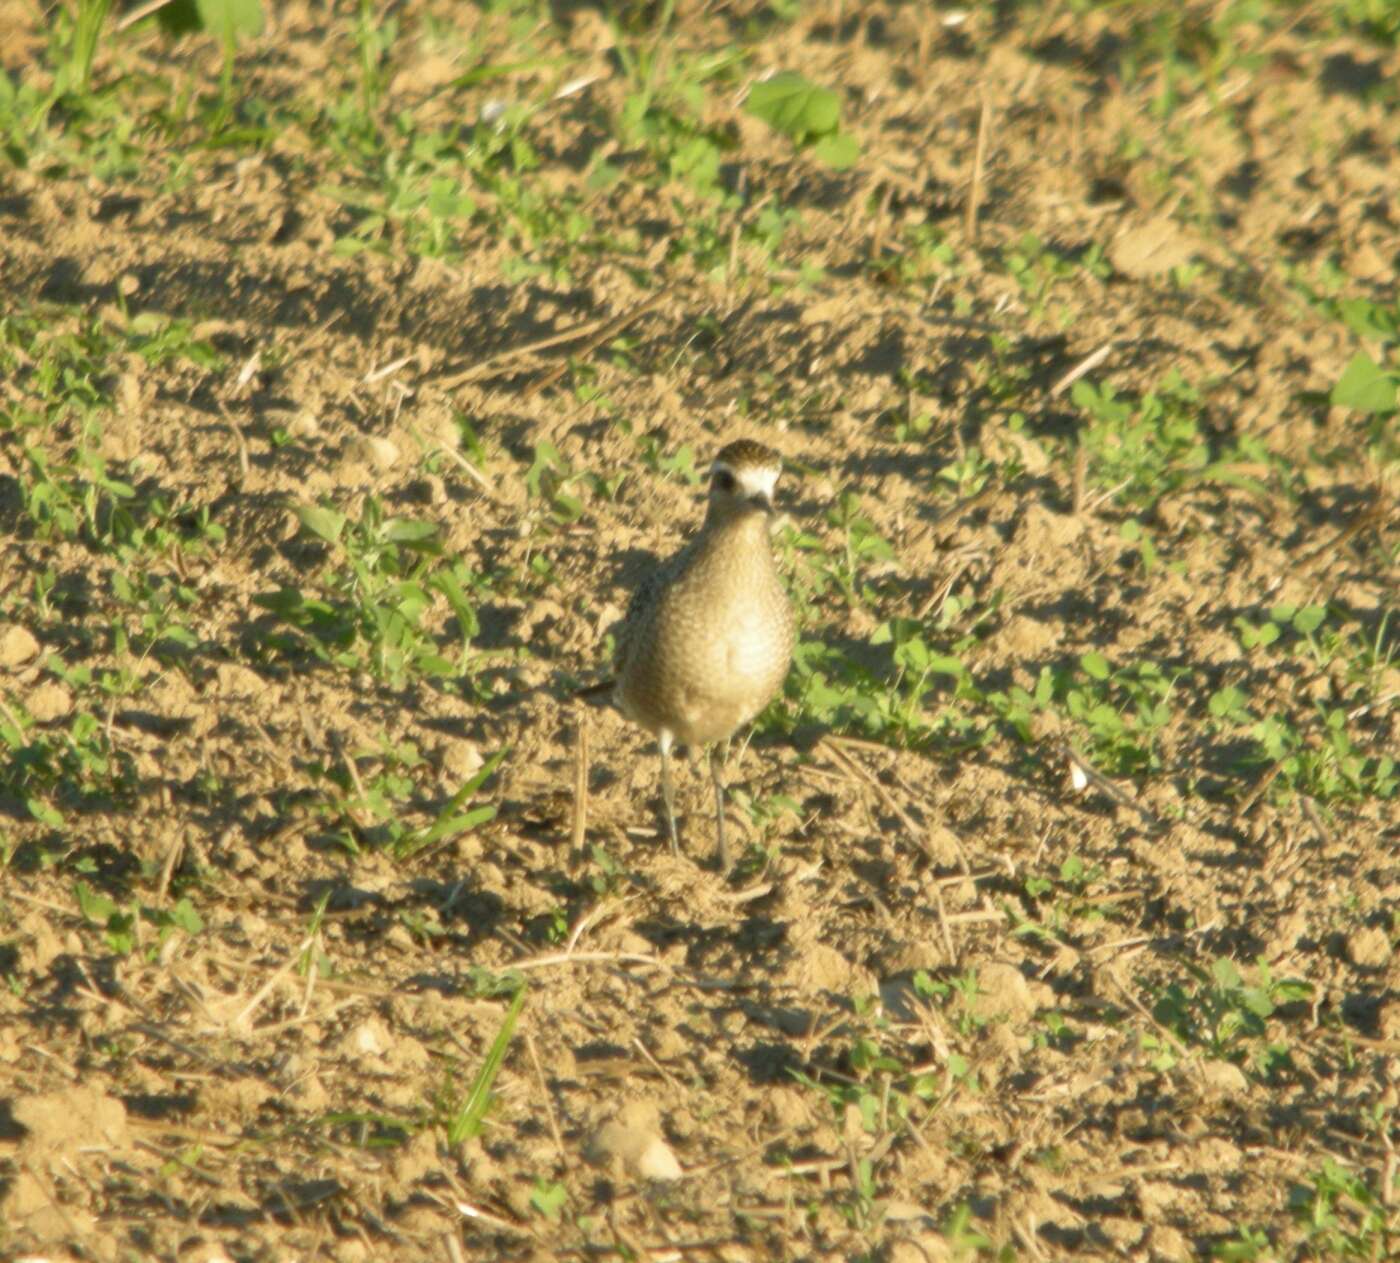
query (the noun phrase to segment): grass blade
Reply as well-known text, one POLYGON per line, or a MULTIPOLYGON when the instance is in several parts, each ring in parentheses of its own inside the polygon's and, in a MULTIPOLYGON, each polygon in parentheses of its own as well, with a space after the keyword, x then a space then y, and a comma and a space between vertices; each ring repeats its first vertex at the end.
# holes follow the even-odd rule
POLYGON ((454 1146, 479 1134, 486 1114, 493 1099, 492 1089, 511 1039, 526 996, 526 988, 522 985, 516 992, 510 1006, 463 1103, 448 1127, 448 1139, 454 1146))

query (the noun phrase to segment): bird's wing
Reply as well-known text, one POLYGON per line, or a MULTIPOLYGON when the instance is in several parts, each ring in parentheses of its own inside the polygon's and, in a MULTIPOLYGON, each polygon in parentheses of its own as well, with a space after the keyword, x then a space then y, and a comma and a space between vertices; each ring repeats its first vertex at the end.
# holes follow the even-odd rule
POLYGON ((656 564, 641 577, 634 588, 621 623, 614 628, 616 649, 614 657, 615 672, 621 676, 629 660, 636 637, 655 609, 662 601, 666 590, 682 580, 696 555, 700 540, 695 538, 667 559, 656 564))
POLYGON ((625 613, 615 632, 614 672, 617 676, 623 674, 630 659, 633 643, 647 612, 653 607, 664 582, 663 568, 658 566, 647 572, 634 588, 625 613))

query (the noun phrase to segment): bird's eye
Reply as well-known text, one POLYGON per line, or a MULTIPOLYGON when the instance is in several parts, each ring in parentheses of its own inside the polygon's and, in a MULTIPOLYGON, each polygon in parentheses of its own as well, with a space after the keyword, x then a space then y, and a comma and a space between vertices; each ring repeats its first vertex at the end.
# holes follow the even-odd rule
POLYGON ((729 470, 721 469, 714 474, 714 484, 721 492, 730 493, 734 491, 736 484, 735 476, 729 470))

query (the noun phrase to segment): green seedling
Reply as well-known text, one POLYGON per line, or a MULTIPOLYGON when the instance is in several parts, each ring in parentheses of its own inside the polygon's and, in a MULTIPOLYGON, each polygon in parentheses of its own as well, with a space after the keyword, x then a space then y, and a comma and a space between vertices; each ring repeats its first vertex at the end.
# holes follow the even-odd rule
POLYGON ((473 1080, 464 1099, 447 1124, 447 1137, 450 1144, 456 1146, 480 1134, 487 1114, 495 1098, 492 1090, 513 1036, 516 1024, 525 1002, 526 990, 522 984, 517 989, 481 1066, 473 1080))
POLYGON ((860 143, 840 129, 840 98, 833 90, 814 84, 796 72, 781 72, 754 85, 744 106, 748 112, 791 139, 799 149, 809 147, 814 157, 837 170, 852 167, 860 157, 860 143))
POLYGON ((70 59, 67 66, 67 78, 72 91, 79 95, 85 94, 88 90, 93 60, 98 46, 102 28, 110 8, 111 0, 78 0, 72 35, 70 59))
POLYGON ((188 898, 181 898, 168 910, 152 908, 134 901, 124 910, 109 897, 79 879, 73 887, 80 914, 88 924, 100 928, 108 948, 118 956, 130 955, 141 943, 140 923, 145 922, 156 930, 155 940, 147 947, 146 954, 149 959, 155 959, 161 946, 177 930, 193 936, 203 932, 204 922, 188 898))
POLYGON ((1276 799, 1302 793, 1321 802, 1356 801, 1369 797, 1390 798, 1400 786, 1400 770, 1391 754, 1371 756, 1357 749, 1347 731, 1348 718, 1345 709, 1319 705, 1316 710, 1316 723, 1304 729, 1286 716, 1272 715, 1259 720, 1249 732, 1257 744, 1261 761, 1274 767, 1270 788, 1276 799))
MULTIPOLYGON (((1075 258, 1049 246, 1034 233, 1026 232, 1015 245, 1002 251, 1002 262, 1021 288, 1033 318, 1039 319, 1047 315, 1049 295, 1061 283, 1082 273, 1102 283, 1113 273, 1100 246, 1094 244, 1075 258)), ((1073 319, 1073 309, 1064 305, 1053 317, 1053 323, 1062 328, 1073 319)))
POLYGON ((568 1199, 568 1191, 563 1183, 537 1178, 530 1199, 530 1206, 538 1214, 552 1222, 559 1222, 568 1199))
POLYGON ((942 1227, 942 1233, 947 1243, 952 1258, 959 1261, 980 1258, 990 1258, 996 1263, 1014 1263, 1015 1256, 1009 1246, 999 1248, 994 1241, 983 1232, 972 1226, 972 1207, 964 1202, 953 1209, 942 1227))
POLYGON ((509 753, 508 747, 489 757, 481 766, 448 801, 431 824, 424 828, 406 832, 393 843, 395 858, 404 859, 413 858, 493 819, 496 814, 496 806, 489 804, 476 806, 464 811, 463 807, 472 799, 509 753))
POLYGON ((1400 1186, 1392 1164, 1386 1164, 1384 1178, 1390 1180, 1390 1188, 1379 1187, 1375 1176, 1356 1172, 1329 1157, 1325 1159, 1320 1170, 1290 1192, 1290 1206, 1296 1222, 1306 1235, 1311 1251, 1324 1258, 1371 1260, 1392 1258, 1400 1244, 1400 1233, 1390 1209, 1400 1186))
POLYGON ((1212 1249, 1211 1258, 1228 1263, 1272 1263, 1277 1257, 1267 1232, 1249 1227, 1241 1227, 1230 1241, 1217 1243, 1212 1249))
POLYGON ((1041 925, 1028 927, 1028 931, 1048 931, 1050 936, 1057 938, 1073 928, 1081 926, 1088 928, 1106 919, 1110 913, 1108 907, 1092 898, 1091 889, 1103 879, 1102 866, 1088 865, 1077 855, 1071 855, 1061 862, 1056 878, 1032 876, 1024 881, 1025 893, 1033 900, 1050 902, 1041 925))
POLYGON ((333 967, 329 957, 318 949, 319 937, 325 914, 333 892, 328 889, 322 895, 313 910, 307 926, 306 936, 306 945, 299 954, 296 969, 299 976, 304 977, 309 975, 313 967, 317 970, 319 977, 328 978, 333 974, 333 967))
MULTIPOLYGON (((1247 981, 1234 961, 1221 957, 1208 971, 1190 962, 1183 962, 1191 981, 1169 984, 1159 991, 1151 1012, 1154 1018, 1184 1048, 1201 1048, 1209 1058, 1235 1062, 1266 1078, 1283 1070, 1289 1063, 1289 1044, 1271 1037, 1271 1021, 1278 1006, 1310 998, 1312 985, 1295 977, 1276 979, 1263 959, 1256 962, 1254 982, 1247 981)), ((1159 1069, 1174 1061, 1173 1048, 1155 1041, 1159 1069)))
MULTIPOLYGON (((108 725, 95 712, 78 707, 66 727, 37 726, 19 701, 9 698, 0 710, 0 746, 7 754, 0 762, 0 792, 21 804, 33 819, 55 830, 66 826, 65 808, 87 809, 128 803, 138 783, 130 753, 112 747, 108 725)), ((116 673, 104 673, 94 692, 108 691, 111 700, 132 695, 134 688, 119 681, 116 673)), ((84 667, 67 674, 54 670, 54 675, 73 681, 79 690, 91 687, 92 673, 84 667)))
POLYGON ((329 545, 328 563, 320 571, 325 596, 310 595, 290 586, 256 595, 253 600, 295 631, 295 637, 267 635, 262 642, 271 650, 286 653, 300 645, 322 661, 341 667, 368 670, 394 684, 415 675, 441 680, 462 675, 471 661, 471 640, 479 628, 469 594, 480 580, 462 561, 448 561, 443 555, 435 523, 385 515, 377 500, 370 498, 358 523, 328 506, 298 506, 295 511, 306 532, 329 545), (456 620, 457 653, 455 662, 440 651, 440 636, 432 621, 438 597, 456 620))

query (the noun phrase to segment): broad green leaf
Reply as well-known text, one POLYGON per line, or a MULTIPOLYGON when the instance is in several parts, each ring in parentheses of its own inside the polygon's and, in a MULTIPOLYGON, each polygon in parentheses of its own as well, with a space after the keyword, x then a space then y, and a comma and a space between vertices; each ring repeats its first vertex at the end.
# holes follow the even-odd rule
POLYGON ((77 881, 75 885, 75 893, 81 914, 85 920, 94 925, 106 926, 110 918, 117 912, 117 908, 111 899, 82 881, 77 881))
POLYGON ((751 88, 745 107, 748 112, 799 143, 835 132, 839 124, 840 102, 836 93, 812 83, 796 72, 781 72, 751 88))
POLYGON ((1358 352, 1349 362, 1331 394, 1331 403, 1369 413, 1387 413, 1397 409, 1397 376, 1385 370, 1364 352, 1358 352))
POLYGON ((238 38, 255 36, 263 30, 263 17, 261 0, 172 0, 158 11, 157 19, 162 28, 173 35, 203 30, 221 38, 238 38))
POLYGON ((1241 690, 1234 686, 1226 686, 1212 695, 1208 703, 1208 710, 1211 715, 1218 718, 1237 715, 1243 713, 1247 697, 1241 690))
POLYGON ((252 37, 260 34, 263 28, 263 16, 261 0, 194 0, 205 29, 217 35, 231 37, 252 37))
POLYGON ((1241 985, 1242 979, 1237 966, 1228 958, 1223 957, 1217 959, 1213 967, 1212 972, 1217 985, 1229 989, 1237 988, 1241 985))
POLYGON ((1103 680, 1107 679, 1111 670, 1110 664, 1104 655, 1096 652, 1091 652, 1081 657, 1081 666, 1085 673, 1094 679, 1103 680))
POLYGON ((204 928, 204 922, 187 897, 180 899, 171 911, 171 921, 177 926, 188 934, 193 935, 200 933, 204 928))
POLYGON ((1310 635, 1318 629, 1326 618, 1327 610, 1325 606, 1319 605, 1312 605, 1299 610, 1292 620, 1293 629, 1304 635, 1310 635))
POLYGON ((383 525, 384 539, 395 543, 414 544, 433 539, 438 533, 439 527, 434 523, 405 518, 390 518, 383 525))
POLYGON ((456 575, 449 571, 436 575, 429 584, 444 595, 459 623, 463 636, 468 639, 476 635, 479 630, 479 622, 475 611, 456 575))
POLYGON ((567 1187, 561 1183, 549 1183, 538 1177, 535 1182, 535 1189, 530 1198, 530 1205, 536 1212, 557 1223, 568 1196, 567 1187))
POLYGON ((304 527, 325 541, 331 543, 337 542, 346 524, 346 516, 338 511, 317 506, 304 505, 295 507, 295 512, 299 520, 304 527))
POLYGON ((127 326, 128 333, 135 335, 147 336, 157 333, 168 327, 171 322, 170 317, 161 312, 153 311, 145 311, 134 315, 130 320, 127 326))
POLYGON ((861 151, 859 143, 855 138, 847 133, 836 132, 820 139, 812 149, 813 156, 835 170, 847 170, 856 164, 860 157, 861 151))
POLYGON ((55 808, 36 797, 32 796, 26 798, 26 806, 31 815, 40 822, 54 828, 61 827, 64 823, 64 817, 55 808))
POLYGON ((1400 306, 1388 309, 1366 299, 1344 299, 1337 305, 1343 320, 1354 333, 1363 338, 1394 339, 1400 335, 1400 306))

